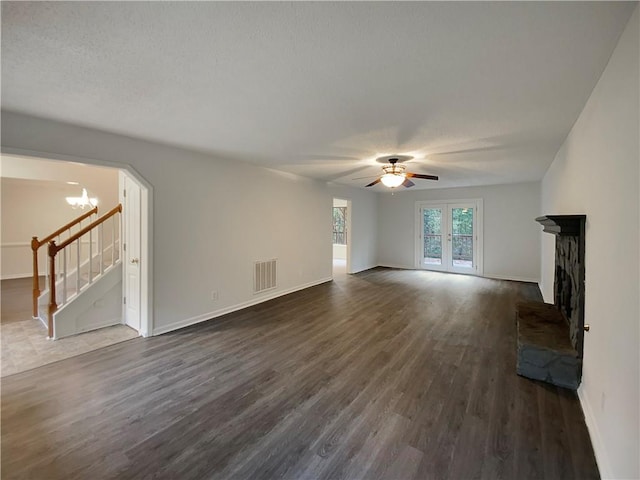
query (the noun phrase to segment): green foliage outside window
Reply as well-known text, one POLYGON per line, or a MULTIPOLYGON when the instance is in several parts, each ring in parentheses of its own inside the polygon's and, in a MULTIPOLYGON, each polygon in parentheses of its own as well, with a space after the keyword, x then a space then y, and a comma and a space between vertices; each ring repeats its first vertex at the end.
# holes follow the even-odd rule
POLYGON ((467 208, 452 208, 452 256, 454 260, 465 260, 469 261, 473 260, 473 209, 467 208))
POLYGON ((346 207, 333 207, 333 244, 346 245, 346 207))
MULTIPOLYGON (((473 260, 473 209, 463 208, 452 208, 452 253, 454 259, 473 260)), ((423 209, 424 241, 424 258, 441 258, 443 237, 442 226, 442 213, 440 209, 423 209)))
POLYGON ((442 254, 441 225, 442 221, 440 209, 424 209, 423 214, 424 218, 423 222, 424 228, 424 258, 441 258, 442 254))

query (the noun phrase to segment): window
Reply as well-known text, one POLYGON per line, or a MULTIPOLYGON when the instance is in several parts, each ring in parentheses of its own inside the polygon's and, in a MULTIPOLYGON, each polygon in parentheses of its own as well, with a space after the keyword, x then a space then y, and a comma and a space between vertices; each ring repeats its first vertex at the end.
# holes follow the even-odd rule
POLYGON ((333 244, 346 245, 347 236, 346 227, 346 207, 333 207, 333 244))

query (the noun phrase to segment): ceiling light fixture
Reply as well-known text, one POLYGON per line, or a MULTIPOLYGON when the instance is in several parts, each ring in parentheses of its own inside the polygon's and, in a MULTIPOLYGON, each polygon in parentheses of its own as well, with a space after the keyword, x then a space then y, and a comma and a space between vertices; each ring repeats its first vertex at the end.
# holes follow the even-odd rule
POLYGON ((89 198, 86 188, 83 188, 81 197, 66 197, 67 203, 75 209, 79 208, 83 209, 86 207, 90 207, 92 208, 98 205, 98 199, 94 197, 89 198))
POLYGON ((380 181, 386 186, 390 188, 395 188, 403 184, 406 179, 405 166, 394 164, 383 167, 384 174, 381 176, 380 181))

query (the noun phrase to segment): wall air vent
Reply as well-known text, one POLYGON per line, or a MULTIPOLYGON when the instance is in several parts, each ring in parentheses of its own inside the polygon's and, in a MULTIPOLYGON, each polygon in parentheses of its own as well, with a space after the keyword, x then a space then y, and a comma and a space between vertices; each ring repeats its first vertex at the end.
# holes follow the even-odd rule
POLYGON ((254 293, 259 293, 276 288, 276 282, 277 276, 276 271, 277 259, 270 259, 272 260, 260 261, 255 262, 254 267, 254 293))

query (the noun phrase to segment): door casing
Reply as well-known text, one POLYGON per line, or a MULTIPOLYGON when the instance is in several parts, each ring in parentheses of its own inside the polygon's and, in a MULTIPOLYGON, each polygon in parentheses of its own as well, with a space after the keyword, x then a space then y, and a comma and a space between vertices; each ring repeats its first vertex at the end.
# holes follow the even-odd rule
POLYGON ((123 250, 122 254, 123 262, 123 318, 126 325, 140 332, 141 328, 141 307, 140 303, 141 293, 141 261, 146 261, 141 255, 141 188, 137 182, 124 172, 120 171, 121 202, 123 206, 123 228, 122 232, 123 250))
POLYGON ((122 251, 123 265, 123 301, 125 297, 127 304, 123 303, 123 322, 138 331, 141 335, 146 337, 153 334, 153 325, 151 315, 152 304, 150 279, 152 278, 151 267, 152 252, 149 240, 151 207, 150 203, 151 199, 149 187, 131 172, 120 169, 119 180, 119 193, 120 201, 123 206, 122 231, 123 242, 127 243, 127 251, 122 251), (137 203, 136 212, 130 212, 127 206, 128 200, 124 195, 124 190, 137 190, 137 203), (133 242, 127 238, 129 230, 128 225, 135 225, 137 240, 133 242), (134 305, 137 310, 136 319, 132 321, 131 316, 131 309, 134 305), (129 285, 134 280, 138 291, 132 292, 129 285), (138 259, 137 263, 131 265, 131 259, 138 259), (134 273, 136 278, 131 278, 134 273), (135 272, 131 271, 134 266, 135 272))

